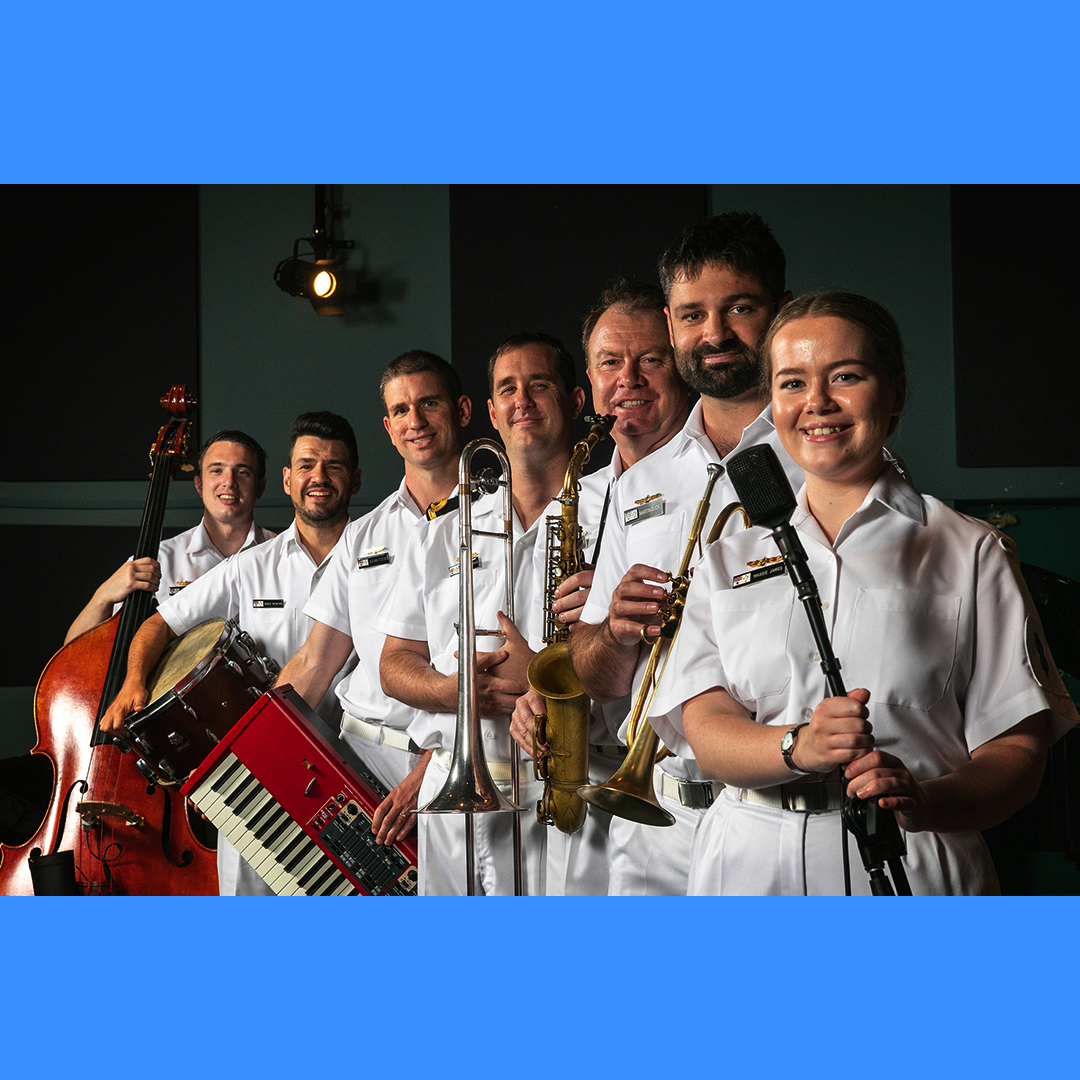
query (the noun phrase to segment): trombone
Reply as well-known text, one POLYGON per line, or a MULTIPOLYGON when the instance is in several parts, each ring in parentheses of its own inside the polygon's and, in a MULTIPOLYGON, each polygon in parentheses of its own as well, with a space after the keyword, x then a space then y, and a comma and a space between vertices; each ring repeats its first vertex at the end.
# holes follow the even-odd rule
MULTIPOLYGON (((645 825, 668 826, 675 824, 675 817, 661 806, 655 793, 652 776, 654 765, 670 754, 647 719, 650 706, 662 679, 671 647, 678 632, 690 580, 688 575, 690 563, 701 536, 711 503, 712 491, 725 468, 719 463, 709 463, 706 487, 696 511, 678 571, 672 578, 670 593, 662 605, 660 634, 652 642, 648 660, 630 713, 627 731, 628 752, 623 763, 613 776, 602 784, 580 787, 577 792, 588 803, 611 814, 645 825), (664 662, 657 676, 661 653, 664 662)), ((745 529, 751 524, 742 505, 734 501, 723 508, 709 533, 705 546, 711 545, 719 536, 733 514, 740 513, 745 529)), ((642 641, 649 641, 644 626, 641 633, 642 641)))
POLYGON ((510 738, 512 779, 511 800, 507 800, 494 783, 485 759, 477 695, 476 637, 481 636, 503 636, 501 630, 475 627, 472 537, 485 536, 501 539, 504 544, 505 596, 503 611, 512 622, 514 617, 513 562, 513 515, 510 462, 501 446, 490 439, 472 440, 463 450, 459 465, 459 558, 458 687, 455 738, 448 779, 437 795, 417 813, 465 814, 467 895, 475 895, 475 836, 473 813, 513 812, 513 846, 515 895, 522 895, 522 867, 518 747, 510 738), (501 486, 503 490, 503 529, 497 532, 472 529, 471 503, 478 494, 493 494, 501 486), (503 469, 501 478, 491 469, 472 476, 471 461, 478 449, 493 452, 503 469))

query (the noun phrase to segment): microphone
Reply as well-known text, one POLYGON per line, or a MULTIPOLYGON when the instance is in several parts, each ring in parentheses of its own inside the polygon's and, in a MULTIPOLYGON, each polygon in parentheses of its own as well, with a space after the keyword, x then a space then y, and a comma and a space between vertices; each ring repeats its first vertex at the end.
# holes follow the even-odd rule
POLYGON ((822 658, 821 665, 825 675, 830 696, 844 696, 846 692, 839 675, 840 663, 832 652, 823 618, 818 591, 803 547, 796 531, 790 524, 790 518, 797 505, 793 491, 777 455, 771 446, 764 444, 750 447, 731 458, 727 466, 728 475, 752 524, 771 529, 789 575, 805 608, 822 658))
MULTIPOLYGON (((727 465, 728 475, 752 524, 769 528, 809 620, 830 697, 846 696, 840 673, 840 663, 833 653, 824 620, 818 590, 797 532, 789 523, 797 502, 779 458, 771 446, 764 444, 749 447, 731 458, 727 465)), ((839 782, 843 791, 842 822, 855 836, 874 895, 892 895, 893 891, 883 869, 886 861, 901 894, 911 895, 901 858, 907 850, 894 815, 881 810, 875 801, 866 802, 848 797, 841 769, 839 782)), ((846 836, 843 841, 845 881, 849 881, 846 836)))

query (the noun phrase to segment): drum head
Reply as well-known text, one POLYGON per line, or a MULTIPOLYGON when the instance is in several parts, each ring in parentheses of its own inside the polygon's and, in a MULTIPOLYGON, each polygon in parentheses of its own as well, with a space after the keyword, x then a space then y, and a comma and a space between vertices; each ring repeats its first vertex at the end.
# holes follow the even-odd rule
POLYGON ((212 618, 195 626, 172 643, 161 657, 151 676, 148 687, 151 703, 172 689, 194 671, 197 666, 215 649, 225 630, 226 622, 221 618, 212 618))

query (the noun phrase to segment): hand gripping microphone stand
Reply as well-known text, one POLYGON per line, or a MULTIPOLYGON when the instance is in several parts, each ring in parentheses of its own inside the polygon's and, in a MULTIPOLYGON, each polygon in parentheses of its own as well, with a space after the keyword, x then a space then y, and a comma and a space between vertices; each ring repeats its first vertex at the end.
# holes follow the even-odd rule
MULTIPOLYGON (((832 650, 824 620, 818 590, 797 532, 790 524, 790 518, 797 504, 787 477, 773 449, 767 445, 755 445, 735 455, 728 464, 728 474, 752 524, 769 528, 809 620, 830 697, 847 695, 840 674, 840 664, 832 650)), ((855 835, 873 895, 895 895, 884 868, 887 863, 900 895, 911 895, 901 859, 906 847, 894 814, 881 809, 875 800, 861 800, 847 795, 842 769, 839 781, 842 793, 842 838, 846 894, 850 895, 850 875, 846 835, 848 829, 855 835)))

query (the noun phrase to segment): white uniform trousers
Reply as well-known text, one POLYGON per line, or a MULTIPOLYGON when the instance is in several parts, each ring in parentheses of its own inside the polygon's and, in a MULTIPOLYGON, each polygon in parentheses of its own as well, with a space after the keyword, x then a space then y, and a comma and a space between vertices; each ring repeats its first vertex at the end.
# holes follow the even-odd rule
MULTIPOLYGON (((688 892, 693 895, 845 895, 840 811, 805 813, 781 810, 738 800, 726 789, 711 809, 695 840, 688 892)), ((914 895, 999 894, 1000 890, 990 856, 979 834, 903 834, 908 851, 902 862, 914 895)), ((855 838, 849 834, 848 843, 852 895, 865 896, 872 894, 855 838)))
POLYGON ((217 860, 219 895, 226 896, 274 896, 274 892, 239 854, 234 845, 219 833, 218 837, 217 860))
POLYGON ((686 895, 693 842, 705 810, 685 807, 677 800, 660 793, 661 771, 654 767, 653 774, 654 786, 660 805, 676 818, 674 826, 648 826, 613 816, 609 832, 610 871, 609 895, 686 895))
MULTIPOLYGON (((546 860, 546 883, 547 895, 607 895, 609 890, 609 828, 613 817, 608 813, 589 804, 584 825, 575 834, 567 835, 549 825, 546 860)), ((590 785, 604 784, 617 770, 625 757, 622 753, 615 755, 590 753, 588 774, 590 785)))
MULTIPOLYGON (((420 895, 467 895, 466 868, 465 814, 420 814, 418 823, 419 891, 420 895)), ((475 895, 514 895, 514 868, 511 812, 472 814, 475 830, 474 861, 475 895)), ((542 784, 521 780, 519 788, 520 805, 526 808, 521 815, 522 878, 524 895, 543 895, 545 850, 548 828, 536 820, 535 805, 542 793, 542 784)), ((437 795, 447 781, 449 773, 436 754, 429 762, 419 794, 419 806, 423 806, 437 795)), ((511 782, 496 785, 507 798, 511 798, 511 782)))

